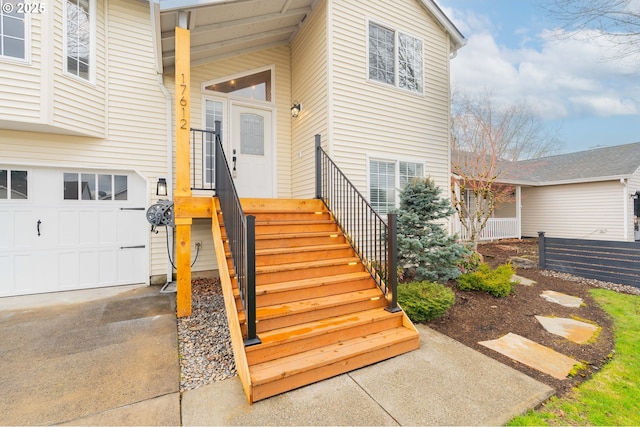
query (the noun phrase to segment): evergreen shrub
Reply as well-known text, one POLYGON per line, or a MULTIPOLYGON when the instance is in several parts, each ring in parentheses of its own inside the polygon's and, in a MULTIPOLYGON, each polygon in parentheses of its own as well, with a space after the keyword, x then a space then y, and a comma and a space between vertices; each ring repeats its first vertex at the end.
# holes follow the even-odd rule
POLYGON ((414 322, 421 323, 442 317, 455 302, 455 295, 453 291, 444 285, 439 283, 424 281, 412 282, 398 285, 398 302, 410 319, 414 322))
POLYGON ((456 241, 455 236, 450 236, 445 228, 443 220, 449 218, 454 211, 449 200, 441 197, 441 190, 431 178, 415 179, 406 184, 400 192, 400 207, 397 213, 397 223, 398 261, 400 266, 411 272, 418 281, 422 280, 446 282, 457 277, 461 274, 459 265, 470 252, 466 246, 456 241))
POLYGON ((458 287, 462 290, 469 290, 484 291, 496 297, 504 297, 512 293, 515 282, 511 281, 514 273, 513 266, 509 263, 501 265, 492 270, 488 264, 484 263, 479 266, 478 271, 464 274, 457 278, 458 287))

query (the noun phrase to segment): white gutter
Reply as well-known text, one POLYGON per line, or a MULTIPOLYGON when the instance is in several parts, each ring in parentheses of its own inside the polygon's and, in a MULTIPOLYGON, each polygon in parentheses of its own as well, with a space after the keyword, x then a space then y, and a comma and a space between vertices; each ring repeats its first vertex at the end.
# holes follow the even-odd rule
POLYGON ((620 182, 623 186, 623 208, 624 214, 623 231, 624 229, 623 237, 625 241, 628 241, 629 227, 628 228, 629 220, 629 202, 630 196, 628 192, 627 180, 622 178, 621 177, 620 182))

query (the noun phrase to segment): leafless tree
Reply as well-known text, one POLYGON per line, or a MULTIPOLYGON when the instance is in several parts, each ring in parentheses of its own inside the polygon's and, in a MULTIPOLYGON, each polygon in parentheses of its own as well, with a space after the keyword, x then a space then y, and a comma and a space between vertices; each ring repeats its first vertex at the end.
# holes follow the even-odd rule
POLYGON ((538 5, 552 18, 562 23, 564 29, 569 36, 581 32, 590 37, 602 39, 613 45, 618 45, 623 48, 618 50, 611 56, 616 58, 623 57, 635 57, 640 56, 640 2, 636 0, 538 0, 538 5))
POLYGON ((557 150, 560 145, 558 139, 546 131, 530 106, 525 102, 499 107, 489 93, 485 92, 478 96, 458 95, 453 97, 451 122, 453 191, 452 201, 462 226, 470 237, 471 242, 475 248, 488 221, 492 216, 497 205, 513 199, 514 187, 500 182, 500 178, 509 175, 517 166, 516 161, 541 157, 557 150))

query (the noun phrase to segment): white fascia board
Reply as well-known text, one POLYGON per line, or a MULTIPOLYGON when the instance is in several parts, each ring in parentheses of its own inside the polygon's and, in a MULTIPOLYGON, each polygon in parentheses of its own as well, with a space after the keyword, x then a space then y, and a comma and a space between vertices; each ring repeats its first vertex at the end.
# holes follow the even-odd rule
POLYGON ((233 2, 228 0, 154 0, 160 3, 160 10, 163 12, 181 10, 185 10, 211 5, 222 3, 228 3, 233 2))
POLYGON ((432 0, 420 0, 420 2, 436 19, 449 35, 453 43, 452 42, 451 52, 454 52, 466 45, 467 41, 463 35, 437 4, 432 0))
POLYGON ((547 181, 526 181, 503 179, 498 179, 495 181, 504 184, 518 185, 539 187, 544 186, 574 184, 598 182, 611 181, 617 181, 621 179, 629 179, 631 175, 617 175, 613 176, 595 177, 573 179, 569 180, 547 181))

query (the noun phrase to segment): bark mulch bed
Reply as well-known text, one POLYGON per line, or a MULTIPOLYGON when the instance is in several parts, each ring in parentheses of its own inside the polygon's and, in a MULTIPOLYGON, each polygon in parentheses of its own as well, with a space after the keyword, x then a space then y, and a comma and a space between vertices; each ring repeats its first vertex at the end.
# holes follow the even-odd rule
MULTIPOLYGON (((517 285, 513 294, 503 298, 496 298, 485 293, 472 291, 459 291, 455 285, 451 286, 456 294, 456 302, 444 317, 428 323, 430 327, 480 352, 520 371, 531 377, 556 389, 561 396, 588 379, 606 363, 612 355, 613 345, 612 322, 608 315, 593 301, 588 292, 592 287, 585 281, 570 281, 550 272, 543 273, 536 267, 517 270, 517 274, 537 282, 534 286, 517 285), (521 364, 477 343, 481 341, 497 339, 510 332, 515 333, 560 352, 585 364, 586 368, 573 377, 559 380, 521 364), (536 319, 536 315, 572 318, 596 323, 601 329, 596 339, 584 344, 577 344, 546 331, 536 319), (540 296, 544 290, 551 290, 583 298, 584 304, 578 308, 568 308, 549 302, 540 296)), ((505 263, 513 256, 528 258, 537 261, 537 239, 525 239, 479 244, 479 251, 492 267, 505 263)))

